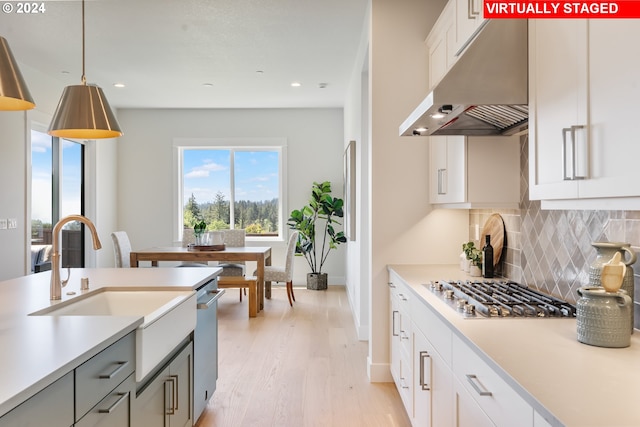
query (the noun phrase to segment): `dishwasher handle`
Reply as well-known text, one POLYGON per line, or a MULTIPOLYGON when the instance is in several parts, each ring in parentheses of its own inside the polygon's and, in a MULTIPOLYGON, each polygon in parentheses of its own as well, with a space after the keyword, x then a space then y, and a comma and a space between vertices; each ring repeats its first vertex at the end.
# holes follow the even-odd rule
POLYGON ((214 290, 208 291, 203 298, 198 299, 197 304, 197 309, 199 310, 203 309, 207 309, 221 297, 225 293, 225 289, 218 289, 214 290), (207 299, 208 295, 214 295, 207 299))

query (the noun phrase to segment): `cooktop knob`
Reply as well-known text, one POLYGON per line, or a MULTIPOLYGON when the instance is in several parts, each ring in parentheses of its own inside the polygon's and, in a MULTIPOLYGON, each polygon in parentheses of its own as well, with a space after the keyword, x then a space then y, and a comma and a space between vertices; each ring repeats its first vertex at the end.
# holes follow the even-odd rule
POLYGON ((448 299, 452 300, 454 297, 454 291, 452 290, 446 290, 445 293, 445 298, 448 299))

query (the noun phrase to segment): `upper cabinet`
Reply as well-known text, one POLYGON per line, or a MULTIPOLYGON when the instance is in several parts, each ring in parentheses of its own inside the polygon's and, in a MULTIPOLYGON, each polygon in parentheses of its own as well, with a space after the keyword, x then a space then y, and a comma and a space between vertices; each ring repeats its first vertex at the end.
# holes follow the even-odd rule
POLYGON ((634 40, 640 38, 640 21, 619 19, 611 20, 547 20, 529 20, 529 95, 530 99, 529 158, 530 164, 529 191, 531 200, 571 200, 570 205, 563 202, 546 202, 546 207, 608 209, 638 209, 640 205, 640 188, 635 181, 635 164, 640 152, 640 145, 631 141, 636 131, 634 121, 637 115, 636 101, 640 96, 640 87, 637 83, 637 70, 640 65, 640 56, 632 54, 636 49, 634 40))
POLYGON ((429 65, 429 89, 432 89, 443 77, 455 61, 456 43, 455 6, 455 1, 449 1, 446 5, 425 41, 428 53, 429 65))
POLYGON ((486 21, 483 17, 483 0, 455 0, 455 17, 456 31, 455 54, 457 56, 462 52, 481 28, 482 24, 486 21))
POLYGON ((520 198, 520 145, 518 136, 507 137, 501 136, 479 137, 451 136, 430 136, 429 140, 430 148, 430 202, 447 208, 491 208, 518 209, 520 198))

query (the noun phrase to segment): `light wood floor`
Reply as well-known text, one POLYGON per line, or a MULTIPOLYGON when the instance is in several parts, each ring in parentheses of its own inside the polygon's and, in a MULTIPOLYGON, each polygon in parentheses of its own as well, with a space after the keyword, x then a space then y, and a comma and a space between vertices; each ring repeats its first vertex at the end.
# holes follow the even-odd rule
POLYGON ((219 302, 219 377, 216 391, 207 408, 197 423, 197 427, 286 426, 384 427, 411 426, 399 395, 393 383, 369 383, 366 372, 368 344, 357 340, 344 286, 330 286, 327 291, 314 291, 295 287, 296 301, 291 309, 283 287, 274 287, 271 300, 265 300, 265 309, 256 318, 248 319, 246 298, 240 304, 237 290, 229 289, 219 302))

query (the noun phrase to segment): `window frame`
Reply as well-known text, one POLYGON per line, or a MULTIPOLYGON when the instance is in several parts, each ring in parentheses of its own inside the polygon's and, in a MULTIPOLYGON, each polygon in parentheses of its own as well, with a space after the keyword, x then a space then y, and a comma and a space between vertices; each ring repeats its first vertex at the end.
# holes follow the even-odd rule
MULTIPOLYGON (((184 149, 202 149, 244 151, 278 151, 280 155, 278 217, 278 236, 246 236, 247 244, 265 242, 284 242, 286 234, 284 229, 286 224, 285 211, 286 202, 287 164, 287 139, 283 137, 259 138, 245 138, 232 137, 228 138, 173 138, 173 181, 174 185, 173 192, 173 241, 182 242, 183 220, 183 205, 184 195, 183 190, 184 184, 183 155, 184 149)), ((231 166, 232 170, 230 191, 234 192, 234 166, 232 161, 231 166)))

